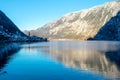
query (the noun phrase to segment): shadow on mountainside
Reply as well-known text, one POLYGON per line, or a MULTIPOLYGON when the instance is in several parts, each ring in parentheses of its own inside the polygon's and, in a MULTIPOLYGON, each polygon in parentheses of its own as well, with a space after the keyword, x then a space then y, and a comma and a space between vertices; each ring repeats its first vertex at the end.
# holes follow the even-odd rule
POLYGON ((116 16, 113 17, 101 28, 95 36, 95 37, 87 39, 90 40, 104 40, 108 41, 106 40, 111 41, 120 41, 120 11, 119 11, 116 16))

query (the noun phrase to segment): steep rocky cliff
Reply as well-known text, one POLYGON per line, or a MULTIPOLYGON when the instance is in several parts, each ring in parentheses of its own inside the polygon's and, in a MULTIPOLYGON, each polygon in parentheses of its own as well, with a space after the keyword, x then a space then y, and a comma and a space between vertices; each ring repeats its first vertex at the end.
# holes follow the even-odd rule
MULTIPOLYGON (((43 27, 39 28, 36 30, 31 30, 31 35, 42 36, 42 37, 46 37, 50 39, 74 39, 87 40, 88 38, 92 38, 98 33, 99 29, 103 26, 113 17, 117 14, 120 9, 120 2, 108 2, 102 5, 96 6, 92 8, 83 10, 76 12, 70 13, 64 16, 59 19, 52 22, 44 25, 43 27)), ((25 31, 26 34, 28 34, 28 31, 25 31)))

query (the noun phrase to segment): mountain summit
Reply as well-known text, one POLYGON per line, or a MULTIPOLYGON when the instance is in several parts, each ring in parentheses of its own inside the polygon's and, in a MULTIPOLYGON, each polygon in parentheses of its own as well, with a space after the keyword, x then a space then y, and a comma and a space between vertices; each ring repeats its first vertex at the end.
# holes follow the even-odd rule
MULTIPOLYGON (((93 38, 98 32, 101 28, 102 27, 113 17, 117 15, 116 14, 120 11, 120 2, 108 2, 102 5, 96 6, 92 8, 83 10, 76 12, 70 13, 64 16, 57 20, 50 23, 46 24, 40 28, 36 29, 37 30, 32 30, 30 31, 31 35, 41 36, 42 37, 46 37, 50 39, 74 39, 87 40, 89 38, 93 38)), ((28 31, 25 31, 26 34, 28 34, 28 31)))

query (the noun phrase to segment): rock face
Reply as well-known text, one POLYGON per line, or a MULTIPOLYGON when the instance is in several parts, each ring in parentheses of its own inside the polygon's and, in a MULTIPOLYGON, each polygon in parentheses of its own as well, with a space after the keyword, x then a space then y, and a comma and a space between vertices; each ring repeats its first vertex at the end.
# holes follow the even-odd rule
MULTIPOLYGON (((57 20, 47 24, 42 27, 37 29, 38 30, 31 30, 31 35, 41 36, 42 37, 46 37, 50 39, 74 39, 87 40, 89 38, 93 38, 98 32, 100 28, 106 24, 106 22, 108 22, 111 18, 112 17, 116 15, 120 9, 120 2, 108 2, 104 4, 99 6, 94 7, 89 9, 83 10, 76 12, 68 14, 57 20)), ((28 34, 28 31, 25 31, 26 34, 28 34)))
POLYGON ((23 41, 21 42, 26 41, 32 42, 39 41, 47 41, 47 39, 42 38, 34 36, 28 36, 19 30, 17 26, 1 11, 0 12, 0 41, 16 41, 14 42, 18 41, 17 42, 23 41))

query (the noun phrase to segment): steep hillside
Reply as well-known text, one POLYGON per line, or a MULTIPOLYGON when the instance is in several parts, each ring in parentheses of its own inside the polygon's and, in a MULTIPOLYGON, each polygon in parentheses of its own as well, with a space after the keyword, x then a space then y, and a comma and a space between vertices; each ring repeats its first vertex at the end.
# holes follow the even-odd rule
POLYGON ((0 12, 0 42, 3 41, 10 41, 21 42, 19 41, 25 42, 29 41, 30 42, 43 41, 47 41, 47 38, 43 38, 35 36, 28 36, 26 35, 18 29, 18 27, 4 14, 1 10, 0 12))
POLYGON ((18 39, 18 38, 21 39, 27 38, 27 37, 24 33, 20 31, 16 25, 1 11, 0 12, 0 40, 10 40, 10 41, 18 39))
MULTIPOLYGON (((108 2, 104 4, 99 6, 94 7, 89 9, 83 10, 76 12, 71 13, 64 16, 57 20, 47 24, 42 27, 37 29, 38 30, 32 30, 30 31, 31 35, 41 36, 42 37, 46 37, 50 39, 74 39, 87 40, 88 38, 92 38, 98 33, 99 29, 107 23, 111 18, 117 14, 120 9, 120 2, 108 2)), ((28 34, 28 31, 25 31, 25 34, 28 34)))

